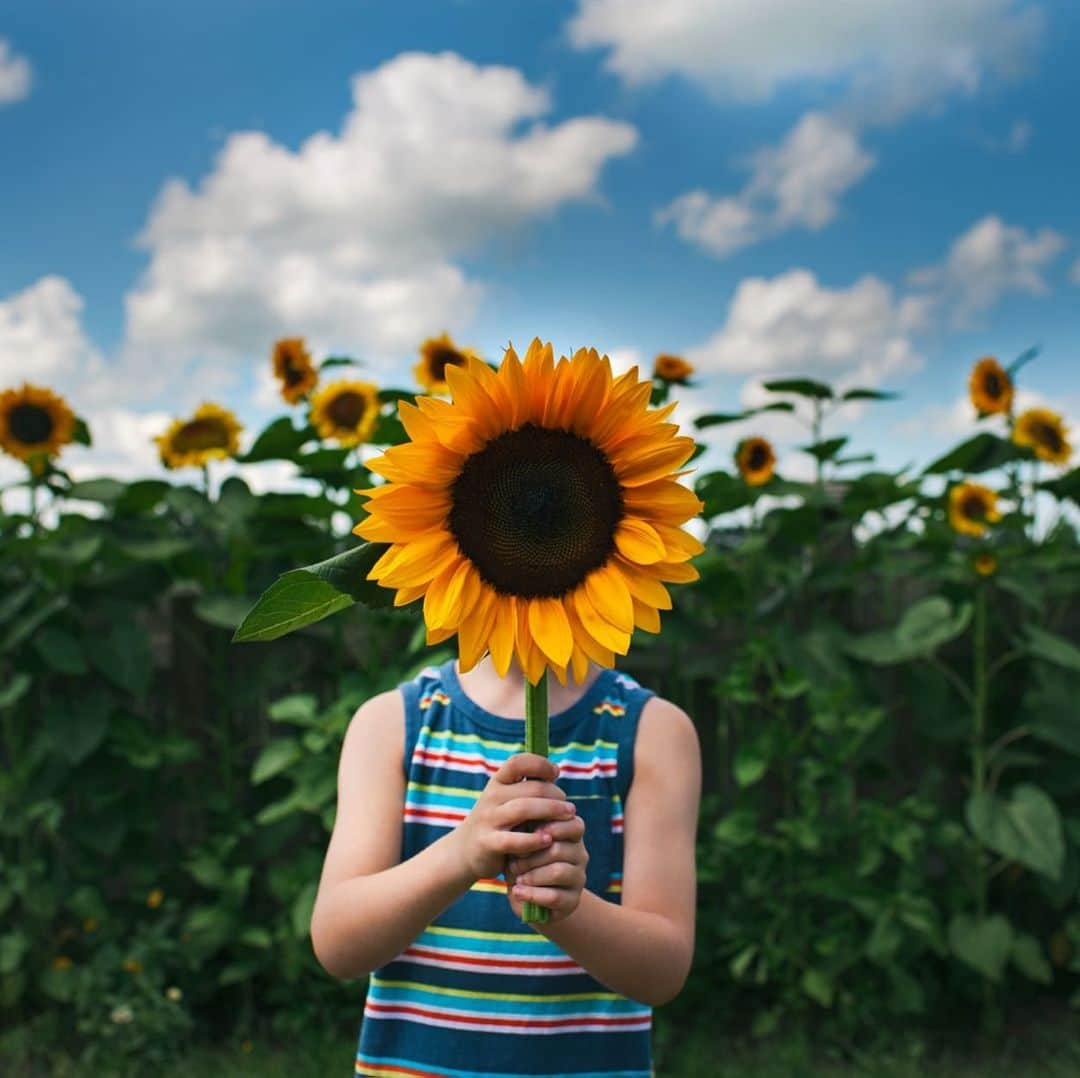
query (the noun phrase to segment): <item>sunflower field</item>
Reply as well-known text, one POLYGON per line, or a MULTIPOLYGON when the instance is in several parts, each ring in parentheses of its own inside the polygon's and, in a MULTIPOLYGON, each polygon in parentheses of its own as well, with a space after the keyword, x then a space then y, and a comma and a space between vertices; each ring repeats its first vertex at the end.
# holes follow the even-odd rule
MULTIPOLYGON (((885 471, 836 427, 841 404, 886 408, 890 393, 795 377, 765 384, 772 399, 755 409, 705 415, 624 467, 639 480, 639 525, 605 492, 601 465, 566 456, 581 437, 519 423, 512 395, 475 446, 469 440, 488 413, 454 435, 480 463, 463 477, 488 490, 497 432, 537 461, 534 488, 547 490, 547 471, 580 467, 587 494, 573 510, 601 530, 568 553, 603 571, 606 548, 641 566, 604 589, 628 601, 541 605, 524 619, 493 596, 437 537, 411 562, 388 547, 406 519, 417 534, 449 506, 380 488, 439 478, 443 460, 424 440, 468 401, 460 370, 472 370, 496 401, 502 369, 443 335, 420 347, 415 390, 355 379, 349 357, 313 358, 300 337, 276 341, 270 359, 284 410, 242 449, 238 418, 212 401, 167 426, 156 442, 172 480, 73 479, 64 469, 64 446, 94 440, 61 386, 0 386, 0 449, 24 463, 28 511, 0 514, 0 999, 9 1042, 62 1047, 84 1067, 119 1060, 164 1065, 197 1033, 224 1040, 295 1035, 322 1024, 351 1035, 362 1013, 364 984, 334 982, 315 961, 308 933, 333 808, 344 729, 360 703, 459 651, 475 661, 488 639, 501 670, 511 655, 566 671, 609 660, 682 707, 695 719, 706 768, 699 834, 697 947, 692 975, 681 996, 656 1014, 659 1049, 688 1029, 762 1038, 797 1027, 840 1048, 961 1029, 989 1039, 1009 1021, 1047 1006, 1080 1008, 1080 480, 1063 420, 1049 409, 1014 410, 1014 393, 1034 350, 1005 366, 989 356, 973 364, 968 388, 978 419, 958 446, 913 470, 885 471), (814 477, 796 481, 777 472, 778 448, 753 428, 757 415, 781 411, 806 421, 814 477), (254 493, 244 465, 289 461, 311 490, 254 493), (726 468, 699 467, 714 427, 738 422, 745 433, 726 468), (483 617, 454 620, 468 594, 483 617)), ((650 374, 614 383, 648 410, 634 436, 656 435, 696 373, 681 356, 659 355, 650 374)), ((611 370, 591 352, 566 379, 561 416, 604 415, 611 370)), ((525 545, 513 578, 527 581, 537 554, 525 545)))

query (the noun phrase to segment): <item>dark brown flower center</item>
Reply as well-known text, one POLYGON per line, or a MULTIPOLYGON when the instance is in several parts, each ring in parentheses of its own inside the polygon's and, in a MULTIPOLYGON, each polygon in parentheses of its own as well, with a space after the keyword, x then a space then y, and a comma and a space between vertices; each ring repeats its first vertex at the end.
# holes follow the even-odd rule
POLYGON ((50 411, 36 404, 22 403, 11 409, 8 416, 9 427, 14 437, 24 444, 31 445, 47 442, 54 429, 54 421, 50 411))
POLYGON ((306 368, 294 366, 294 359, 290 357, 285 360, 284 377, 285 385, 292 386, 298 384, 303 381, 307 373, 306 368))
POLYGON ((358 392, 351 390, 346 390, 337 394, 329 404, 326 410, 328 416, 336 427, 351 430, 355 429, 364 417, 369 407, 367 398, 358 392))
POLYGON ((1036 422, 1033 427, 1033 436, 1038 444, 1056 454, 1063 451, 1064 443, 1060 432, 1054 425, 1044 422, 1036 422))
POLYGON ((749 448, 746 459, 747 470, 753 472, 759 471, 768 467, 769 459, 769 452, 767 447, 759 443, 754 443, 749 448))
POLYGON ((606 456, 590 441, 571 433, 529 425, 502 434, 467 459, 451 489, 452 505, 448 523, 464 554, 474 563, 484 581, 501 593, 523 597, 559 597, 576 588, 589 573, 603 565, 615 550, 614 532, 624 513, 619 482, 606 456))
POLYGON ((984 392, 991 398, 996 399, 1003 395, 1005 391, 1005 385, 1002 379, 998 373, 992 370, 985 373, 983 383, 984 392))
POLYGON ((982 495, 978 494, 968 494, 962 499, 960 508, 964 517, 970 520, 981 520, 985 518, 988 508, 986 501, 982 495))
POLYGON ((173 438, 173 449, 179 452, 217 448, 226 448, 228 444, 228 432, 220 419, 207 417, 192 420, 184 424, 173 438))
POLYGON ((447 366, 465 366, 467 361, 465 355, 452 348, 439 347, 432 350, 428 358, 429 369, 432 378, 440 382, 445 381, 445 371, 447 366))

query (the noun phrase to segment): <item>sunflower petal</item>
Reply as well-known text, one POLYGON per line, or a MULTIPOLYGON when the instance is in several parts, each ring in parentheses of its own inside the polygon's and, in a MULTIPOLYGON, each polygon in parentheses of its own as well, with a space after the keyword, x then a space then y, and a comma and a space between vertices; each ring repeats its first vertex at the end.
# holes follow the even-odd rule
POLYGON ((616 456, 615 470, 621 484, 626 487, 635 487, 666 476, 686 462, 693 453, 696 447, 694 440, 688 437, 681 437, 639 455, 616 456))
POLYGON ((489 648, 496 671, 500 677, 506 677, 513 656, 516 620, 515 597, 498 595, 496 601, 496 617, 489 643, 489 648))
POLYGON ((426 589, 426 585, 420 585, 418 586, 399 589, 395 595, 394 604, 395 607, 403 606, 414 601, 424 595, 426 589))
POLYGON ((654 527, 647 522, 637 517, 624 517, 617 527, 614 536, 616 546, 620 554, 629 561, 641 564, 648 564, 663 560, 667 557, 667 550, 659 534, 654 527))
POLYGON ((574 679, 578 684, 582 683, 587 675, 589 667, 589 658, 579 643, 575 642, 571 658, 571 667, 574 679))
POLYGON ((602 617, 593 607, 586 593, 585 587, 581 586, 572 594, 572 600, 585 633, 602 646, 616 653, 625 655, 629 649, 630 638, 629 634, 621 631, 602 617))
POLYGON ((488 649, 488 644, 496 616, 497 595, 492 589, 483 589, 473 609, 467 618, 462 621, 459 630, 459 660, 461 669, 464 673, 473 668, 488 649))
POLYGON ((624 504, 628 512, 646 515, 657 515, 670 524, 681 523, 697 515, 704 508, 704 504, 691 490, 674 480, 660 479, 637 487, 629 488, 624 492, 624 504))
POLYGON ((528 600, 529 626, 534 640, 551 662, 564 667, 569 661, 573 650, 573 638, 561 599, 544 597, 528 600))
POLYGON ((672 600, 666 588, 655 576, 650 575, 648 570, 624 561, 619 561, 619 567, 632 597, 657 609, 668 610, 672 609, 672 600))
POLYGON ((648 566, 645 570, 661 581, 677 583, 688 583, 700 579, 700 574, 696 568, 687 562, 676 563, 672 562, 664 562, 648 566))
POLYGON ((609 561, 607 564, 589 574, 584 581, 584 587, 590 603, 599 614, 619 630, 628 634, 633 631, 633 613, 631 596, 625 580, 613 561, 609 561))
POLYGON ((460 621, 460 602, 464 583, 471 566, 467 559, 463 558, 456 562, 451 562, 431 583, 425 596, 423 610, 426 623, 430 628, 456 627, 460 621))
POLYGON ((656 634, 661 631, 660 617, 658 611, 653 607, 634 598, 633 602, 635 625, 645 631, 656 634))

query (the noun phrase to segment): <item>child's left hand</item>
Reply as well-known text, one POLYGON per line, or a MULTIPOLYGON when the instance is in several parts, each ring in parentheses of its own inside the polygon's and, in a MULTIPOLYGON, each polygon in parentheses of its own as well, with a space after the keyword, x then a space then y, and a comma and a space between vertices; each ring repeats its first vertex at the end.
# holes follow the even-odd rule
POLYGON ((515 915, 521 919, 523 902, 529 901, 550 910, 548 923, 565 919, 577 908, 586 879, 586 868, 589 856, 583 841, 585 826, 581 818, 576 816, 569 820, 547 822, 537 829, 550 832, 553 840, 549 847, 525 858, 507 858, 504 872, 508 887, 507 895, 515 915))

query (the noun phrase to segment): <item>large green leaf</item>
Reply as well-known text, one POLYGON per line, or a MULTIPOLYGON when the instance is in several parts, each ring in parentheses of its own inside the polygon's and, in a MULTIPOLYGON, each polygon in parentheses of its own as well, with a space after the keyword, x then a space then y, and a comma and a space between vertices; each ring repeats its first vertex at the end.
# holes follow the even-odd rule
POLYGON ((1076 706, 1077 696, 1080 692, 1080 683, 1059 667, 1039 664, 1033 668, 1033 680, 1023 697, 1023 708, 1026 724, 1035 738, 1064 750, 1080 757, 1080 711, 1076 706))
POLYGON ((1026 933, 1019 933, 1014 936, 1010 955, 1013 963, 1027 978, 1043 984, 1051 984, 1053 980, 1052 968, 1036 938, 1026 933))
POLYGON ((314 437, 313 431, 306 425, 300 428, 295 427, 290 417, 284 416, 270 423, 258 436, 248 452, 237 458, 240 462, 252 463, 275 459, 294 459, 303 445, 314 437))
POLYGON ((1035 657, 1076 672, 1080 672, 1080 649, 1064 638, 1029 623, 1026 627, 1028 651, 1035 657))
POLYGON ((845 645, 845 651, 854 657, 877 665, 889 665, 929 656, 945 643, 963 633, 970 621, 972 609, 970 604, 965 604, 955 610, 946 598, 939 596, 931 596, 917 602, 908 609, 894 628, 878 630, 849 638, 845 645))
POLYGON ((840 399, 844 401, 863 400, 870 400, 881 401, 898 399, 901 395, 895 392, 878 390, 863 388, 855 388, 845 391, 840 399))
POLYGON ((364 543, 320 563, 285 573, 265 592, 243 620, 233 637, 234 642, 263 641, 272 640, 331 615, 357 602, 376 608, 392 605, 393 592, 365 578, 386 548, 385 544, 364 543))
POLYGON ((755 490, 747 485, 740 477, 733 476, 723 471, 714 471, 701 476, 695 484, 695 493, 705 503, 701 514, 706 519, 735 510, 751 503, 755 497, 755 490))
POLYGON ((252 766, 250 780, 253 785, 257 785, 284 771, 300 758, 302 754, 301 749, 297 742, 291 739, 278 739, 266 745, 252 766))
POLYGON ((1080 504, 1080 466, 1055 479, 1041 482, 1035 485, 1040 489, 1045 490, 1061 499, 1070 499, 1074 502, 1080 504))
POLYGON ((107 733, 112 707, 112 697, 107 689, 98 686, 68 697, 53 698, 44 707, 41 720, 53 752, 74 765, 79 764, 100 746, 107 733))
POLYGON ((56 672, 71 675, 78 675, 86 672, 87 664, 79 641, 73 634, 54 626, 46 626, 33 635, 33 645, 44 663, 56 672))
POLYGON ((1026 451, 1009 440, 985 431, 979 433, 937 459, 925 468, 923 474, 940 474, 952 471, 959 471, 969 474, 975 474, 998 468, 1005 464, 1029 456, 1026 451))
POLYGON ((970 795, 966 805, 965 814, 972 831, 984 845, 1010 860, 1016 861, 1053 880, 1060 878, 1065 856, 1064 832, 1061 817, 1056 806, 1049 796, 1038 787, 1027 783, 1016 786, 1008 800, 988 792, 970 795))
POLYGON ((121 497, 127 489, 126 484, 109 477, 76 481, 65 494, 67 498, 111 504, 121 497))
POLYGON ((949 944, 953 954, 992 981, 1000 982, 1006 965, 1010 957, 1013 940, 1013 929, 1008 920, 999 913, 980 919, 968 914, 957 914, 951 919, 948 930, 949 944))
POLYGON ((825 383, 812 379, 802 378, 800 379, 789 379, 775 380, 763 383, 765 389, 772 392, 791 393, 817 399, 832 399, 834 395, 832 388, 825 383))
POLYGON ((130 621, 118 621, 107 633, 97 632, 87 633, 83 641, 83 647, 90 661, 114 684, 139 699, 145 698, 153 676, 153 657, 148 636, 142 629, 130 621))
POLYGON ((802 451, 806 452, 822 462, 833 459, 849 440, 848 436, 843 436, 800 447, 802 451))
POLYGON ((0 641, 0 654, 12 650, 26 638, 36 631, 52 616, 65 608, 69 601, 67 595, 55 594, 46 599, 40 606, 14 622, 0 641))

